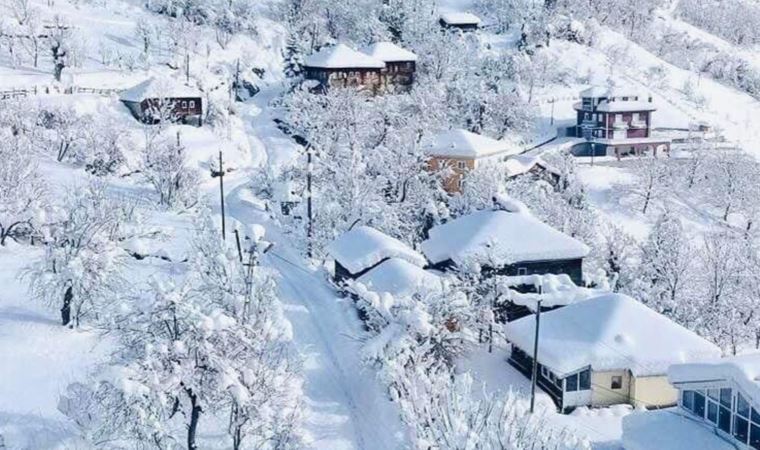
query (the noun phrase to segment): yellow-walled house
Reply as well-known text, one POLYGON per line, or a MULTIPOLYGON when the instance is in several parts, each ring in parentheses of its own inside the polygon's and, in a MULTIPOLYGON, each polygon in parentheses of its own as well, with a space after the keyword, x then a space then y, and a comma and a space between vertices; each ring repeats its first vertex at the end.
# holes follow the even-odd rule
MULTIPOLYGON (((668 383, 667 370, 670 365, 719 357, 721 353, 719 348, 692 332, 630 297, 618 294, 604 294, 541 314, 538 341, 538 370, 537 384, 551 396, 560 411, 567 412, 579 406, 602 407, 618 404, 630 404, 638 407, 655 408, 675 405, 678 401, 677 391, 668 383)), ((505 327, 506 337, 513 346, 509 363, 529 377, 532 369, 535 332, 535 316, 528 316, 508 323, 505 327)))
POLYGON ((435 136, 430 144, 426 149, 426 153, 430 158, 428 163, 430 172, 436 173, 445 170, 449 170, 443 182, 445 190, 450 193, 461 192, 468 173, 489 161, 502 160, 519 153, 521 149, 509 141, 497 140, 461 129, 453 129, 441 133, 435 136))

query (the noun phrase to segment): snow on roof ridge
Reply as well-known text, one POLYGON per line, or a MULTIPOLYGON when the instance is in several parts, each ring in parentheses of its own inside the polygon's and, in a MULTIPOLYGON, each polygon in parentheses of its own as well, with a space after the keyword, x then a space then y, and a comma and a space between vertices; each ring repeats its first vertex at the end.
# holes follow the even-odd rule
POLYGON ((531 214, 489 210, 482 210, 455 219, 432 228, 429 233, 430 238, 421 244, 422 251, 433 264, 451 260, 457 264, 473 262, 486 263, 497 261, 503 265, 525 262, 561 259, 574 259, 586 257, 590 250, 588 246, 535 218, 531 214))
MULTIPOLYGON (((671 364, 694 361, 720 356, 720 349, 696 334, 630 297, 622 294, 609 293, 542 314, 541 336, 539 340, 539 359, 560 377, 589 366, 596 371, 629 369, 635 376, 657 376, 666 374, 671 364)), ((509 323, 504 327, 507 338, 520 348, 529 349, 533 346, 535 320, 530 316, 509 323)))
POLYGON ((399 240, 368 226, 358 226, 344 233, 328 245, 328 253, 339 263, 353 274, 374 266, 386 259, 394 257, 402 259, 412 264, 422 267, 426 265, 426 261, 423 255, 415 251, 399 240))
POLYGON ((641 97, 643 95, 627 83, 622 82, 620 83, 615 83, 608 85, 593 85, 588 88, 581 91, 580 96, 588 98, 609 97, 641 97))
POLYGON ((120 99, 124 101, 137 102, 151 98, 189 98, 201 96, 200 90, 193 86, 189 86, 182 81, 175 78, 152 76, 137 84, 121 92, 120 99))
POLYGON ((371 57, 386 62, 396 62, 417 61, 418 57, 412 52, 389 41, 381 41, 362 48, 361 51, 371 57))
POLYGON ((308 67, 335 69, 368 68, 381 69, 385 67, 385 62, 358 51, 342 43, 332 46, 323 48, 305 59, 304 65, 308 67))
POLYGON ((476 158, 489 156, 502 153, 509 155, 519 153, 520 149, 511 142, 504 140, 497 140, 484 135, 478 134, 462 129, 450 129, 437 134, 433 138, 432 142, 427 148, 427 153, 434 156, 476 158))

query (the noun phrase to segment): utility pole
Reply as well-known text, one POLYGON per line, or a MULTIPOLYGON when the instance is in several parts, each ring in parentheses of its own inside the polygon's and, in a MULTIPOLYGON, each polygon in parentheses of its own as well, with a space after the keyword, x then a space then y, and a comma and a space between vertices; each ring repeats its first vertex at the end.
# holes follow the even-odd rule
POLYGON ((535 398, 538 370, 538 363, 537 359, 538 353, 539 331, 542 299, 540 297, 542 294, 542 286, 539 285, 539 299, 537 302, 536 312, 535 333, 534 339, 533 360, 532 368, 531 387, 530 414, 534 413, 535 405, 535 398))
POLYGON ((550 125, 553 125, 554 123, 554 110, 555 98, 552 98, 551 101, 551 114, 550 125))
POLYGON ((243 257, 241 244, 240 239, 239 232, 236 228, 234 231, 235 235, 237 251, 238 252, 239 260, 242 264, 243 260, 243 257))
POLYGON ((313 150, 311 144, 307 144, 307 216, 308 220, 307 227, 307 255, 309 258, 313 258, 313 216, 312 193, 312 164, 313 150))
POLYGON ((226 235, 225 228, 226 230, 225 207, 225 201, 223 180, 224 174, 222 152, 220 149, 219 154, 219 168, 220 190, 221 216, 222 216, 222 236, 223 240, 226 240, 226 235))
POLYGON ((189 53, 186 53, 185 64, 185 66, 186 84, 189 85, 190 67, 190 58, 189 53))

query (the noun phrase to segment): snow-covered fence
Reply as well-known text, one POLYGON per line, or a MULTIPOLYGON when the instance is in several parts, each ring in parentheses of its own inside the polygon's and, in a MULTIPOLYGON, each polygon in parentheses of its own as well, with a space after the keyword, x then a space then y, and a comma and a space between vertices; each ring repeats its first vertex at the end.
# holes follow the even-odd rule
POLYGON ((104 96, 109 96, 120 93, 123 89, 103 88, 92 88, 76 86, 64 87, 57 85, 50 85, 38 86, 33 86, 21 88, 0 89, 0 100, 12 99, 14 98, 40 95, 59 94, 92 94, 104 96))

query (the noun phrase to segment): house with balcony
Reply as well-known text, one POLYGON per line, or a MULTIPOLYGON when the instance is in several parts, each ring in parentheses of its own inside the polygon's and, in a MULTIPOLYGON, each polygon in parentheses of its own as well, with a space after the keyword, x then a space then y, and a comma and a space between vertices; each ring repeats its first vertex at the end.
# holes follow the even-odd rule
MULTIPOLYGON (((668 368, 673 364, 692 362, 719 357, 721 350, 711 343, 632 298, 621 294, 604 294, 541 314, 538 338, 538 373, 537 384, 553 399, 559 411, 568 412, 580 406, 603 407, 618 404, 630 404, 638 407, 657 408, 676 405, 679 398, 677 390, 668 383, 668 368)), ((504 334, 513 347, 509 363, 527 377, 531 377, 536 329, 536 317, 528 316, 505 324, 504 334)))
POLYGON ((361 49, 361 51, 369 56, 385 63, 385 68, 381 73, 381 77, 383 85, 383 90, 388 93, 409 92, 414 84, 417 59, 417 55, 410 51, 390 42, 377 42, 361 49))
POLYGON ((618 158, 629 155, 647 155, 658 156, 669 152, 671 143, 670 139, 652 136, 652 115, 657 109, 650 96, 644 96, 631 89, 616 87, 592 87, 581 92, 581 102, 574 105, 578 120, 573 130, 573 135, 586 139, 588 144, 573 146, 573 151, 576 156, 614 156, 618 158))

